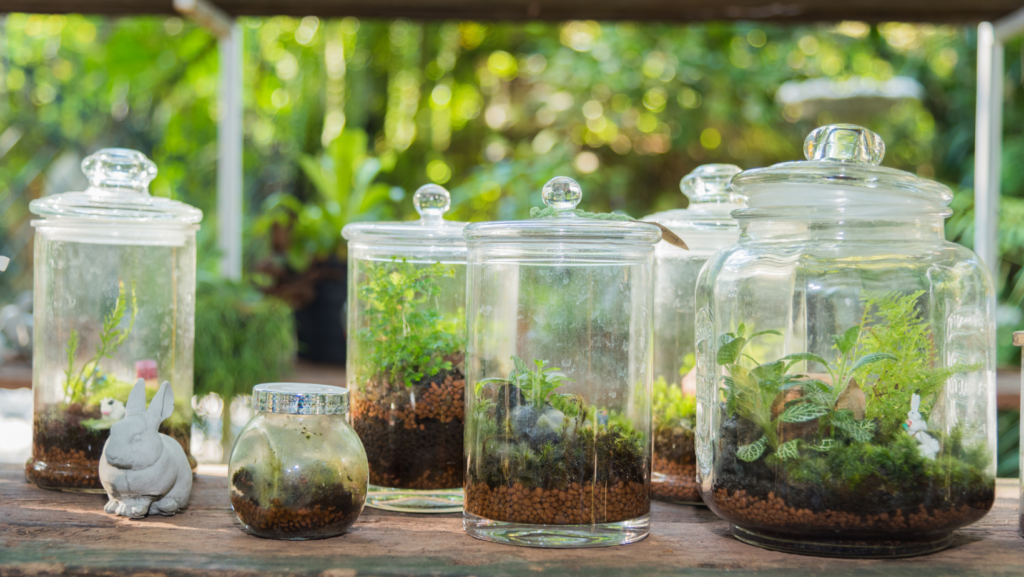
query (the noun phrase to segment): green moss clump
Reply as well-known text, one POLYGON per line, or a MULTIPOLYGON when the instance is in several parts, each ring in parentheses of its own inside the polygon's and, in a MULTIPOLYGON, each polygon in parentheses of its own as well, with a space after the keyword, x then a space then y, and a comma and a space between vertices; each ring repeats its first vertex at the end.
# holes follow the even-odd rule
POLYGON ((691 395, 684 395, 680 386, 668 384, 663 377, 659 377, 653 382, 652 405, 655 430, 672 429, 681 427, 691 429, 696 411, 696 398, 691 395))

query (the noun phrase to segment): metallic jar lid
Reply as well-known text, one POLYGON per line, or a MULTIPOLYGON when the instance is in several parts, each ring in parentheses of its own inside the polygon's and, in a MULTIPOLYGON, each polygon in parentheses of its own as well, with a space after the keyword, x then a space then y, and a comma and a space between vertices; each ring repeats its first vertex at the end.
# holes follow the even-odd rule
POLYGON ((253 388, 252 403, 254 411, 283 414, 310 415, 345 415, 349 409, 349 391, 345 388, 318 384, 296 383, 267 383, 257 385, 253 388))

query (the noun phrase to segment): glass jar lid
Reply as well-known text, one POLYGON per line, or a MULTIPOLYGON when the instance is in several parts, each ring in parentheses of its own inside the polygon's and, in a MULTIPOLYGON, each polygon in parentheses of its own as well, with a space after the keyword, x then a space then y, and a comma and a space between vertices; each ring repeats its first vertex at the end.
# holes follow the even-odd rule
POLYGON ((284 414, 307 415, 325 415, 346 414, 349 409, 349 389, 335 386, 300 383, 267 383, 257 385, 253 388, 252 403, 254 411, 284 414))
POLYGON ((809 134, 804 143, 805 161, 786 162, 763 168, 744 171, 732 179, 732 186, 735 192, 747 196, 750 208, 761 208, 791 206, 861 205, 916 205, 939 209, 951 203, 953 195, 949 188, 937 182, 919 177, 906 171, 880 166, 885 152, 884 142, 877 134, 865 128, 850 124, 837 124, 820 127, 809 134))
POLYGON ((686 209, 674 209, 651 214, 641 219, 645 221, 657 222, 682 234, 684 229, 725 227, 732 228, 737 226, 730 215, 731 211, 745 206, 745 197, 736 193, 730 186, 730 180, 742 171, 739 167, 731 164, 709 164, 699 166, 681 180, 680 189, 691 201, 686 209))
POLYGON ((84 192, 70 192, 51 195, 32 201, 29 206, 31 212, 46 217, 65 219, 84 219, 89 221, 136 222, 189 225, 199 223, 202 219, 202 211, 185 203, 167 198, 150 196, 148 186, 158 173, 154 163, 139 151, 119 148, 107 148, 94 153, 83 160, 81 167, 90 184, 84 192))
POLYGON ((411 242, 439 245, 464 244, 462 234, 466 223, 444 220, 443 216, 451 206, 450 193, 438 184, 427 184, 417 189, 413 196, 413 204, 420 216, 419 220, 402 222, 374 222, 352 223, 345 226, 342 231, 342 235, 346 240, 368 242, 376 245, 387 244, 397 244, 406 245, 411 242))
POLYGON ((636 221, 626 216, 612 213, 602 214, 587 213, 576 208, 582 198, 582 189, 576 181, 568 177, 556 177, 546 183, 542 191, 542 197, 547 209, 534 209, 532 219, 516 221, 500 221, 473 223, 466 227, 464 238, 469 242, 547 241, 593 243, 626 243, 636 245, 652 245, 662 239, 661 230, 657 225, 636 221))

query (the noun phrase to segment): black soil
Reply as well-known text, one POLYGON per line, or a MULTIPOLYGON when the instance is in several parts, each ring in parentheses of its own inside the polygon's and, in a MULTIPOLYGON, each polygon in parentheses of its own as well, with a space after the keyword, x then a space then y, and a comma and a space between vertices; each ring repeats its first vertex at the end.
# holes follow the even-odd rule
POLYGON ((367 455, 371 483, 378 486, 423 490, 460 488, 463 481, 464 405, 465 377, 457 367, 423 379, 409 388, 403 384, 391 385, 373 380, 353 395, 352 408, 353 425, 363 443, 367 455))
POLYGON ((363 501, 358 499, 341 484, 320 485, 311 483, 306 486, 284 488, 279 496, 259 495, 255 489, 253 472, 247 468, 241 468, 232 476, 231 501, 233 509, 251 534, 262 537, 280 539, 314 539, 330 537, 343 533, 356 521, 361 512, 363 501))
POLYGON ((941 478, 922 478, 903 483, 900 492, 891 492, 884 489, 883 483, 864 483, 862 487, 837 490, 815 484, 788 484, 780 472, 768 465, 763 457, 751 463, 736 458, 736 446, 748 443, 761 435, 751 422, 733 416, 723 422, 714 485, 709 505, 720 515, 736 524, 747 528, 826 538, 831 533, 843 539, 884 540, 907 540, 932 538, 977 521, 991 509, 995 497, 994 482, 956 486, 941 478))

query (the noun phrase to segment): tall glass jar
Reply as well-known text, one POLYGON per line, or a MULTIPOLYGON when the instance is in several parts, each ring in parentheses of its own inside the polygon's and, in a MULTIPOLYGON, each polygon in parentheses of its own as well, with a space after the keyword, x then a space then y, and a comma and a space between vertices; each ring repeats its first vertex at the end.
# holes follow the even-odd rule
POLYGON ((737 166, 726 164, 702 165, 681 180, 680 189, 689 199, 689 207, 651 214, 642 220, 660 223, 688 242, 690 249, 685 251, 667 243, 659 243, 655 248, 654 287, 654 353, 652 498, 675 503, 703 505, 697 485, 694 443, 694 420, 696 408, 695 348, 694 343, 695 289, 698 273, 709 257, 719 250, 735 243, 739 237, 739 229, 729 212, 743 206, 744 198, 730 190, 729 180, 741 170, 737 166))
MULTIPOLYGON (((1024 538, 1024 467, 1020 467, 1019 477, 1020 481, 1019 506, 1019 519, 1018 534, 1024 538)), ((1020 428, 1019 456, 1019 462, 1024 464, 1024 426, 1020 428)), ((1015 331, 1013 334, 1013 345, 1020 347, 1024 346, 1024 331, 1015 331)), ((1022 366, 1021 409, 1020 413, 1024 415, 1024 355, 1022 355, 1022 366)))
POLYGON ((992 506, 995 493, 995 306, 992 280, 974 252, 944 240, 943 222, 953 195, 946 186, 880 165, 885 147, 878 135, 851 124, 818 128, 804 141, 807 160, 743 172, 731 181, 737 192, 748 197, 750 207, 732 213, 740 222, 740 243, 719 253, 705 264, 698 279, 696 331, 698 353, 697 458, 702 497, 712 510, 732 524, 733 535, 743 541, 771 549, 828 556, 889 557, 929 553, 948 546, 952 531, 981 519, 992 506))
POLYGON ((653 245, 662 237, 659 229, 651 224, 598 219, 574 209, 582 197, 578 183, 562 176, 546 183, 542 195, 548 208, 529 221, 473 223, 465 229, 469 250, 468 291, 466 472, 464 526, 470 536, 495 542, 540 547, 590 547, 628 543, 644 538, 649 532, 651 423, 651 345, 653 314, 653 245))
POLYGON ((348 241, 348 334, 347 379, 352 396, 351 420, 365 447, 369 463, 370 483, 367 506, 388 510, 423 513, 459 512, 462 506, 464 406, 465 276, 466 245, 462 238, 463 224, 442 219, 450 204, 449 192, 437 185, 426 185, 417 190, 412 201, 421 217, 418 221, 347 224, 342 233, 348 241))
POLYGON ((155 165, 139 152, 123 149, 104 149, 86 158, 81 166, 91 185, 83 192, 60 193, 30 202, 30 210, 43 218, 34 221, 34 326, 33 371, 34 411, 32 456, 26 465, 26 478, 42 488, 102 492, 97 467, 111 424, 124 415, 124 404, 137 378, 146 379, 148 398, 156 393, 161 382, 169 380, 175 395, 175 411, 161 426, 161 431, 178 440, 195 466, 189 451, 192 416, 194 315, 196 254, 195 237, 202 214, 198 209, 170 199, 150 196, 147 186, 157 173, 155 165))
POLYGON ((349 409, 348 391, 342 387, 297 383, 268 383, 254 386, 252 395, 253 417, 240 432, 231 452, 228 470, 232 508, 246 532, 260 537, 291 540, 319 539, 342 534, 354 523, 362 511, 366 497, 368 478, 366 455, 358 436, 346 420, 349 409))

